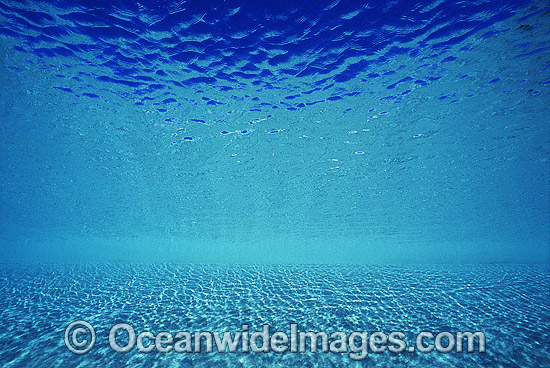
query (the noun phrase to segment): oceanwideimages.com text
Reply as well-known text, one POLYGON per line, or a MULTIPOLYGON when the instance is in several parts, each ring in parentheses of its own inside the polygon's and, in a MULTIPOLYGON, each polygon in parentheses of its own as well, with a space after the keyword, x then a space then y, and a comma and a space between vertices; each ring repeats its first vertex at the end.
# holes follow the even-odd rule
MULTIPOLYGON (((149 331, 138 332, 128 323, 118 323, 109 330, 108 341, 112 351, 119 353, 126 353, 135 349, 142 353, 151 353, 155 351, 162 353, 211 353, 216 351, 220 353, 248 352, 259 353, 273 352, 278 353, 304 353, 308 351, 312 353, 347 353, 352 360, 363 360, 371 353, 412 353, 416 351, 423 353, 477 352, 484 353, 486 349, 486 338, 483 332, 444 332, 434 333, 427 331, 419 332, 410 344, 407 341, 405 333, 398 331, 387 333, 379 331, 369 333, 360 331, 348 332, 336 331, 328 333, 321 331, 300 331, 297 324, 291 323, 288 331, 275 331, 267 324, 263 325, 261 331, 251 331, 249 325, 243 324, 240 331, 229 332, 193 331, 181 331, 174 333, 163 331, 156 333, 149 331)), ((77 354, 85 354, 93 348, 97 338, 94 327, 84 321, 75 321, 68 325, 65 331, 65 344, 70 351, 77 354)))

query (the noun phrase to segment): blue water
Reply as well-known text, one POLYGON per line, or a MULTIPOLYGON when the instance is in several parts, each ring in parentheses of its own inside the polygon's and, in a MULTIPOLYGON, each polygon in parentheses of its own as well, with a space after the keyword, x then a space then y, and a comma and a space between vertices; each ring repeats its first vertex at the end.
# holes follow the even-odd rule
POLYGON ((296 367, 401 366, 512 367, 549 366, 550 188, 550 3, 546 1, 309 1, 156 1, 0 0, 0 322, 0 365, 12 367, 123 366, 296 367), (336 331, 405 331, 410 342, 418 331, 483 331, 487 337, 486 353, 381 353, 356 362, 341 353, 275 353, 123 354, 112 351, 106 341, 110 326, 120 322, 155 331, 189 329, 234 331, 245 323, 259 329, 264 322, 284 331, 293 320, 303 329, 336 331), (72 355, 63 342, 64 327, 78 318, 90 322, 98 332, 97 345, 86 355, 72 355))

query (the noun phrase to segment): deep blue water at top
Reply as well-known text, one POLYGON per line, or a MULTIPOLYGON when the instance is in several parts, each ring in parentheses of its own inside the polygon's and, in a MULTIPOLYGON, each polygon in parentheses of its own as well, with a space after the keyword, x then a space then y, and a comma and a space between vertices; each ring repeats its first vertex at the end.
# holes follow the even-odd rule
MULTIPOLYGON (((97 1, 90 5, 77 1, 14 1, 1 4, 3 22, 0 33, 17 39, 16 50, 38 56, 47 64, 55 60, 63 60, 66 64, 56 88, 90 98, 99 98, 98 89, 116 85, 130 87, 122 91, 140 100, 137 104, 154 99, 158 105, 170 107, 187 100, 181 89, 195 90, 205 88, 225 93, 226 98, 246 86, 278 90, 289 85, 300 89, 280 99, 246 97, 251 108, 267 111, 271 108, 299 109, 313 104, 365 93, 348 87, 345 83, 356 78, 363 82, 398 70, 378 71, 380 65, 397 56, 405 56, 420 65, 436 58, 441 65, 457 60, 451 48, 462 43, 465 49, 469 47, 469 37, 488 38, 510 29, 494 30, 489 27, 512 16, 530 5, 530 1, 439 2, 394 1, 359 2, 330 0, 312 3, 300 1, 243 1, 221 2, 187 1, 97 1), (75 71, 77 66, 88 69, 75 71)), ((391 93, 400 85, 423 85, 434 80, 435 75, 419 79, 409 75, 385 86, 391 93)), ((202 98, 207 105, 228 104, 205 94, 202 98)), ((533 6, 527 13, 526 20, 548 10, 533 6)), ((543 47, 529 52, 542 52, 548 48, 543 47)))

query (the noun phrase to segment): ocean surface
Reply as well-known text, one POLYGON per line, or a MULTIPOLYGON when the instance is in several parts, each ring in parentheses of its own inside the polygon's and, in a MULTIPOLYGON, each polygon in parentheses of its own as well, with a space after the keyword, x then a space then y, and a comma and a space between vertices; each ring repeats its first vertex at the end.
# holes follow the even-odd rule
POLYGON ((520 367, 550 367, 550 26, 550 2, 541 0, 317 1, 164 1, 0 0, 0 366, 5 367, 520 367), (115 352, 109 340, 109 328, 122 322, 151 333, 187 331, 259 331, 268 323, 270 332, 288 331, 295 322, 301 331, 382 332, 402 331, 409 348, 419 332, 484 332, 486 352, 372 352, 357 361, 344 352, 141 352, 137 347, 127 353, 115 352), (71 352, 92 341, 92 331, 68 330, 70 322, 83 320, 91 325, 98 337, 84 355, 71 352))

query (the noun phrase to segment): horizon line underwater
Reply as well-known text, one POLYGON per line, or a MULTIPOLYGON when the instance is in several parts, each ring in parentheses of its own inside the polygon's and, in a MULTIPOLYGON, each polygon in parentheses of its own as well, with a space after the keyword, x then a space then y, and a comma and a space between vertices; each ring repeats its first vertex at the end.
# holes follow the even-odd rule
POLYGON ((5 367, 492 367, 550 367, 550 79, 550 2, 540 0, 497 1, 405 0, 234 1, 148 0, 127 1, 37 0, 0 0, 0 325, 0 366, 5 367))

